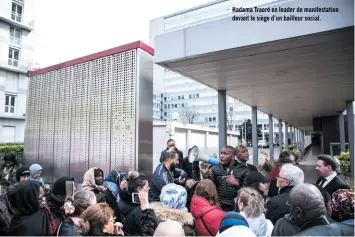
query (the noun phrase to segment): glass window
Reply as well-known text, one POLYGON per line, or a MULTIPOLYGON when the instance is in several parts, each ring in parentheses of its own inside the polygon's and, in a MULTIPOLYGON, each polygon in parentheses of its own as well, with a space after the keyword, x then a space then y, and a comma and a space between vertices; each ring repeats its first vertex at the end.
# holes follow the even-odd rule
POLYGON ((14 3, 12 3, 12 10, 11 19, 19 22, 22 22, 22 17, 23 7, 21 5, 14 3))
POLYGON ((19 50, 11 48, 9 48, 8 61, 8 65, 16 67, 18 67, 19 54, 19 50))
POLYGON ((5 95, 5 113, 11 113, 11 114, 15 113, 15 104, 16 96, 10 95, 5 95))

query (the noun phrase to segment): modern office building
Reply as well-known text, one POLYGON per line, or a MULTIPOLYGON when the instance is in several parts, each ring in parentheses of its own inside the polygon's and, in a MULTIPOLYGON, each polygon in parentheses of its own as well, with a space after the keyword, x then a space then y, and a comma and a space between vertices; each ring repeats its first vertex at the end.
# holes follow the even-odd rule
POLYGON ((34 6, 35 0, 1 0, 0 7, 0 143, 24 142, 24 134, 26 111, 26 99, 28 79, 26 75, 34 60, 34 6))
MULTIPOLYGON (((196 81, 190 79, 182 75, 155 65, 154 68, 154 96, 153 119, 167 121, 179 119, 181 122, 190 123, 207 126, 212 128, 217 127, 218 122, 217 107, 218 102, 217 91, 196 81)), ((150 22, 150 44, 154 49, 155 36, 162 34, 213 21, 227 17, 231 15, 232 7, 241 7, 258 6, 266 4, 270 5, 278 0, 217 0, 189 9, 155 19, 150 22)), ((228 130, 243 132, 241 126, 246 119, 251 119, 251 108, 239 101, 227 96, 227 126, 228 130)), ((261 129, 262 134, 258 139, 268 139, 269 125, 268 116, 260 111, 258 113, 258 125, 261 129)), ((274 119, 274 132, 278 131, 278 121, 274 119)), ((200 43, 203 44, 203 38, 200 43)))

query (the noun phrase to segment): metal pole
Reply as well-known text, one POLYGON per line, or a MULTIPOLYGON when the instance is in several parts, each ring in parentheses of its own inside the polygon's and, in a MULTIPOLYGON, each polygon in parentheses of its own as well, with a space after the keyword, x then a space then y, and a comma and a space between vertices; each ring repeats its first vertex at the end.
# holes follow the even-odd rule
POLYGON ((257 120, 257 108, 258 107, 254 106, 252 108, 252 137, 253 155, 253 165, 258 166, 258 142, 257 125, 258 127, 257 120))
POLYGON ((227 138, 227 126, 226 122, 227 120, 226 101, 226 90, 218 90, 218 119, 219 139, 219 152, 221 151, 226 144, 227 138))
POLYGON ((272 115, 269 115, 269 155, 271 160, 274 160, 274 143, 273 136, 274 138, 273 127, 273 119, 272 115))
POLYGON ((279 144, 280 154, 282 151, 282 146, 283 142, 281 141, 283 141, 282 136, 282 120, 279 120, 279 144))
POLYGON ((288 123, 285 123, 285 147, 286 151, 289 151, 289 140, 288 142, 289 135, 288 130, 289 126, 288 128, 288 123))
POLYGON ((348 101, 346 102, 347 112, 347 120, 348 136, 348 140, 350 155, 350 160, 351 168, 350 166, 352 176, 354 177, 354 132, 355 134, 354 127, 354 118, 353 101, 348 101))
POLYGON ((340 143, 340 146, 341 152, 345 152, 345 136, 344 121, 344 117, 343 112, 340 112, 339 115, 339 120, 338 118, 339 126, 340 143))

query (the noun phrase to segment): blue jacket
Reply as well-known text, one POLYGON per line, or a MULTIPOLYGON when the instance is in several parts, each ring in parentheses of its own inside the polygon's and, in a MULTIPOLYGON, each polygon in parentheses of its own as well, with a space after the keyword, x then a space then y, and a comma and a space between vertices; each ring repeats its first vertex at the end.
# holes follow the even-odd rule
POLYGON ((170 183, 174 183, 174 174, 169 170, 167 170, 163 163, 162 163, 158 165, 153 174, 149 192, 149 202, 159 202, 160 200, 160 194, 162 189, 165 185, 170 183))

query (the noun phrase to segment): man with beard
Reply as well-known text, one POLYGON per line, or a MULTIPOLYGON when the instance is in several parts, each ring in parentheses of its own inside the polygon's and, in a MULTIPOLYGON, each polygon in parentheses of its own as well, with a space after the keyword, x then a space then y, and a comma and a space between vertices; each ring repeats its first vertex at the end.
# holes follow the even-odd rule
POLYGON ((176 164, 176 168, 184 169, 183 168, 183 155, 182 151, 181 151, 177 148, 174 140, 173 139, 169 139, 167 142, 167 148, 161 152, 160 161, 161 162, 163 162, 165 157, 165 152, 169 150, 172 150, 178 153, 178 158, 179 162, 180 163, 176 164))
POLYGON ((215 183, 218 195, 219 200, 221 204, 222 211, 234 211, 234 200, 237 196, 240 185, 240 183, 236 176, 234 169, 239 165, 235 159, 236 152, 233 146, 225 146, 222 150, 220 156, 220 164, 215 166, 210 170, 210 174, 209 178, 215 183))

